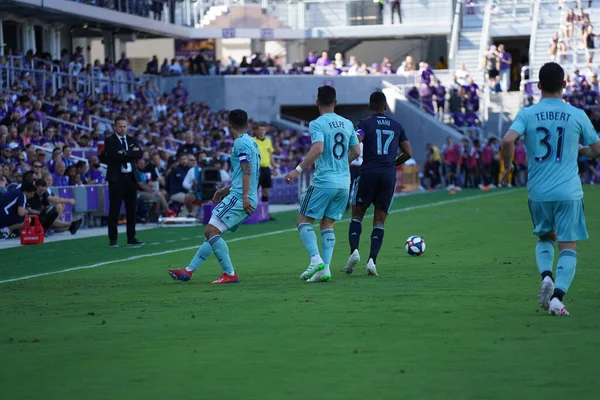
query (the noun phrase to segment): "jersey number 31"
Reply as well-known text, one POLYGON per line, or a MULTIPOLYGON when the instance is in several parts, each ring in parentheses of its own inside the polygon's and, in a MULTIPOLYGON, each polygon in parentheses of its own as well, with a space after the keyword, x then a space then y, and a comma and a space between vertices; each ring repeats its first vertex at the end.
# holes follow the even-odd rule
MULTIPOLYGON (((538 127, 535 133, 542 136, 539 143, 544 149, 544 154, 540 156, 536 156, 535 159, 538 162, 544 162, 550 159, 552 155, 553 151, 552 145, 550 142, 551 136, 551 132, 547 128, 543 127, 538 127)), ((556 152, 555 157, 555 161, 558 163, 561 163, 564 141, 564 133, 565 129, 562 127, 557 127, 557 132, 558 134, 556 152)))

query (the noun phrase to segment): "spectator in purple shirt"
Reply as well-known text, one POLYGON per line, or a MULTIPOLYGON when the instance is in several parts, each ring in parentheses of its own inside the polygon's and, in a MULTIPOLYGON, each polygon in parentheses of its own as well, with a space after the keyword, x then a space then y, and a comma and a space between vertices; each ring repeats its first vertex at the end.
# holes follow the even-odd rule
POLYGON ((89 157, 89 170, 86 172, 88 184, 101 184, 105 182, 105 178, 103 174, 99 170, 100 166, 100 162, 96 156, 89 157))
POLYGON ((307 57, 305 61, 305 66, 310 66, 315 65, 317 61, 317 57, 315 56, 314 52, 309 52, 307 57))
POLYGON ((500 83, 501 87, 504 92, 508 91, 510 87, 510 74, 512 66, 512 57, 510 53, 506 52, 503 44, 498 45, 498 58, 500 65, 500 83))
POLYGON ((316 66, 319 67, 326 67, 330 65, 331 63, 331 61, 328 56, 328 53, 324 51, 325 52, 322 52, 321 56, 316 62, 316 66))
POLYGON ((188 93, 187 89, 183 86, 183 81, 179 80, 176 87, 172 89, 172 95, 176 101, 182 100, 185 103, 187 103, 189 93, 188 93))
POLYGON ((54 172, 52 175, 54 181, 54 185, 58 187, 59 186, 68 186, 69 184, 69 179, 67 175, 65 175, 66 167, 64 163, 65 162, 60 161, 55 164, 54 172))
POLYGON ((421 84, 426 85, 430 85, 434 76, 434 74, 430 67, 427 63, 423 62, 422 61, 419 65, 420 69, 419 72, 421 84))

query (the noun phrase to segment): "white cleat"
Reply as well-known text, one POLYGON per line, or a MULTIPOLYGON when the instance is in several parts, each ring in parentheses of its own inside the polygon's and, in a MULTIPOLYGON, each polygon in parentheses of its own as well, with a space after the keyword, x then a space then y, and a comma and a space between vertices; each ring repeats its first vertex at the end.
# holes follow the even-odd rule
POLYGON ((543 279, 540 291, 538 297, 538 304, 541 308, 545 310, 549 310, 549 307, 552 295, 554 291, 554 283, 552 279, 548 276, 543 279))
POLYGON ((549 308, 549 312, 551 315, 562 316, 568 316, 569 314, 564 305, 558 298, 554 298, 550 301, 549 308))
POLYGON ((325 269, 325 265, 323 261, 321 259, 319 262, 311 263, 308 267, 301 275, 300 279, 303 280, 307 280, 311 278, 312 278, 315 273, 324 269, 325 269))
POLYGON ((322 269, 315 272, 313 276, 306 281, 310 283, 317 282, 326 282, 331 280, 331 274, 328 267, 326 267, 322 269))
POLYGON ((359 249, 355 249, 353 253, 351 254, 345 267, 344 268, 344 273, 348 275, 352 274, 353 273, 358 262, 360 262, 360 256, 358 250, 359 249))
POLYGON ((372 259, 369 259, 369 260, 366 266, 366 270, 368 275, 371 276, 378 276, 377 269, 376 271, 376 266, 372 259))

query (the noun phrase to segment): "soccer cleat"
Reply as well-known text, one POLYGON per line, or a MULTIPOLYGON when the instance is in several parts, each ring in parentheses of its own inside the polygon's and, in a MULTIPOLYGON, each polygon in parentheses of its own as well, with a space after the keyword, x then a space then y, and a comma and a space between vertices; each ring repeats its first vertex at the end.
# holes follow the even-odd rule
POLYGON ((79 220, 72 222, 69 228, 69 232, 74 236, 81 226, 83 222, 83 219, 79 219, 79 220))
POLYGON ((371 276, 378 276, 377 269, 376 271, 376 266, 372 259, 370 258, 366 266, 366 270, 368 275, 371 276))
POLYGON ((311 283, 316 282, 327 282, 331 280, 331 273, 325 268, 322 269, 317 271, 313 274, 311 278, 307 279, 307 282, 311 283))
POLYGON ((358 249, 355 249, 353 253, 351 254, 345 267, 344 268, 344 273, 348 275, 352 274, 358 262, 360 262, 360 257, 358 249))
POLYGON ((236 272, 233 276, 226 273, 224 273, 216 280, 211 282, 211 284, 219 284, 238 283, 239 279, 236 272))
POLYGON ((321 259, 320 262, 315 263, 311 263, 308 267, 302 274, 300 278, 302 280, 307 280, 311 278, 312 278, 315 273, 324 269, 325 265, 321 259))
POLYGON ((169 275, 175 280, 185 281, 189 281, 193 275, 194 271, 189 271, 184 268, 180 269, 168 270, 169 275))
POLYGON ((552 279, 548 276, 543 279, 542 283, 538 298, 538 304, 541 308, 545 310, 549 310, 549 306, 554 289, 554 283, 552 279))
POLYGON ((559 299, 555 297, 550 301, 549 306, 549 312, 551 315, 564 316, 568 316, 569 314, 564 305, 559 299))
POLYGON ((112 241, 114 240, 111 240, 109 246, 111 248, 117 248, 118 246, 118 244, 116 240, 112 241))

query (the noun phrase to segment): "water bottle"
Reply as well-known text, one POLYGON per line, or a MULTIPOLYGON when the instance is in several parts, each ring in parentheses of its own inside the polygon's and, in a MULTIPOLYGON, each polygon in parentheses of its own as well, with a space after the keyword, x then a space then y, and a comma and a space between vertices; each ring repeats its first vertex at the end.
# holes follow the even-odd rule
POLYGON ((155 181, 153 184, 153 192, 158 192, 159 190, 159 182, 155 181))

